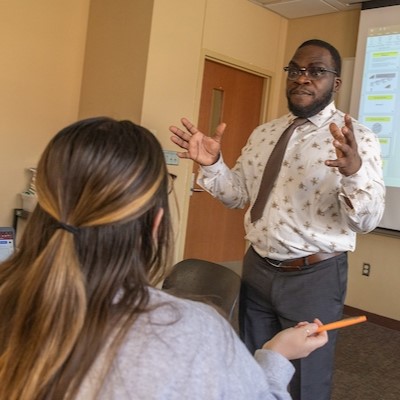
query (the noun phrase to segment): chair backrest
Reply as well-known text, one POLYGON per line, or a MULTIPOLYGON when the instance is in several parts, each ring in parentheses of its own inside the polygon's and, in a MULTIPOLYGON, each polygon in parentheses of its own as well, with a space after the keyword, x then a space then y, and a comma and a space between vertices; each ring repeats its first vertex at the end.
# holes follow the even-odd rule
POLYGON ((173 268, 170 274, 165 280, 161 288, 179 296, 187 296, 197 300, 213 303, 218 307, 226 314, 226 318, 232 323, 240 290, 240 284, 241 280, 240 276, 230 269, 219 264, 204 260, 196 259, 186 259, 176 264, 173 268))

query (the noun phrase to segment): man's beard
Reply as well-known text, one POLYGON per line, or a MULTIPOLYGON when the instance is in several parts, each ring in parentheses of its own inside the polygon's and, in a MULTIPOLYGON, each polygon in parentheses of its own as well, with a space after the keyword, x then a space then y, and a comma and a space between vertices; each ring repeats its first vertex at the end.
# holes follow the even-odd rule
POLYGON ((332 99, 332 87, 324 95, 324 96, 317 100, 313 103, 308 106, 298 106, 292 103, 288 95, 287 94, 288 106, 289 110, 297 117, 306 118, 312 117, 322 110, 329 104, 331 103, 332 99))

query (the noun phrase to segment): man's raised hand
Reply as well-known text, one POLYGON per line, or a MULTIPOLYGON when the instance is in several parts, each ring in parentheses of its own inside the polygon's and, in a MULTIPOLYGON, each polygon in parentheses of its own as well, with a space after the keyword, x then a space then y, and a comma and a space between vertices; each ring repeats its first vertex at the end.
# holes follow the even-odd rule
POLYGON ((183 130, 176 126, 170 126, 169 130, 175 135, 171 136, 171 141, 183 149, 184 150, 176 154, 181 158, 186 158, 191 159, 201 165, 206 166, 214 164, 219 158, 221 147, 221 141, 226 125, 225 123, 220 123, 217 127, 215 132, 212 136, 208 136, 199 131, 187 118, 182 118, 181 121, 186 130, 183 130))
POLYGON ((337 159, 335 160, 326 160, 325 165, 332 167, 337 167, 340 173, 346 176, 354 175, 361 167, 361 158, 358 152, 358 148, 353 129, 352 121, 350 116, 346 114, 344 119, 345 125, 340 129, 335 123, 331 123, 329 127, 332 135, 334 139, 333 144, 335 148, 337 159))

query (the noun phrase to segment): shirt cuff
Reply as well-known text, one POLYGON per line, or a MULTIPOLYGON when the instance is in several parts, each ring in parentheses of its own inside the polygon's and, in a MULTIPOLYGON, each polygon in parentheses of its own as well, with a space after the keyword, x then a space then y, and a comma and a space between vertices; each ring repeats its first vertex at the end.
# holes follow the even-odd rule
POLYGON ((221 171, 225 165, 222 154, 220 152, 220 155, 217 161, 213 164, 209 166, 200 166, 200 170, 201 174, 204 178, 211 178, 213 177, 221 171))
POLYGON ((341 180, 342 188, 341 193, 339 193, 339 196, 343 201, 346 205, 347 209, 354 213, 356 208, 357 200, 357 196, 360 191, 364 192, 368 192, 368 187, 370 184, 371 180, 368 173, 363 164, 360 169, 355 174, 348 176, 343 176, 341 180), (352 209, 345 200, 347 198, 351 203, 353 207, 352 209))
POLYGON ((367 187, 370 181, 370 178, 363 163, 360 168, 355 174, 348 176, 343 176, 341 180, 345 192, 349 195, 353 192, 363 188, 367 187))

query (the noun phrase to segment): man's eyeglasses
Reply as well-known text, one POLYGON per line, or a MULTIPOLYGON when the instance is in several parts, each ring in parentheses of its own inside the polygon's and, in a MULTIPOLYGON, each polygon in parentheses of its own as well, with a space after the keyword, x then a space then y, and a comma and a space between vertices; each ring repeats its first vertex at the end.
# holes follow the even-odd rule
POLYGON ((298 79, 301 75, 305 75, 309 80, 317 80, 323 78, 326 74, 328 72, 337 75, 337 72, 333 70, 327 69, 323 67, 316 67, 300 68, 288 66, 286 66, 285 68, 284 66, 284 71, 288 73, 288 79, 293 81, 298 79))
POLYGON ((168 194, 169 194, 173 191, 174 187, 174 182, 177 178, 177 175, 170 173, 168 173, 168 194))

